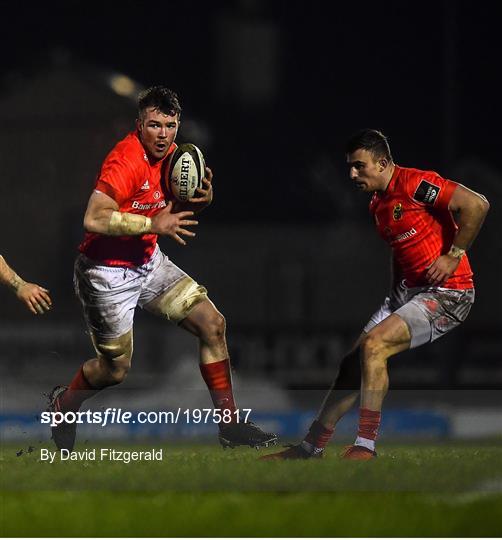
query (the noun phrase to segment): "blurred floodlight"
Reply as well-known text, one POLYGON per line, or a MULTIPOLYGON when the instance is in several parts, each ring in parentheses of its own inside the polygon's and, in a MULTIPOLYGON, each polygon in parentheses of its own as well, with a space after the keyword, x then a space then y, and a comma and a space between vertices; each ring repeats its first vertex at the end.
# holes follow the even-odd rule
POLYGON ((121 74, 114 74, 110 76, 109 82, 110 86, 114 92, 121 96, 125 97, 134 98, 139 91, 139 87, 132 79, 125 75, 121 74))

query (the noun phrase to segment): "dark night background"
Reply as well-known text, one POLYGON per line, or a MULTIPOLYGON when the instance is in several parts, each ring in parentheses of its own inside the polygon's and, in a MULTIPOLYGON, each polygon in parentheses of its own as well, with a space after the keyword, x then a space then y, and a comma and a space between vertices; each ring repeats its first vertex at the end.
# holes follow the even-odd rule
MULTIPOLYGON (((368 196, 354 192, 344 164, 344 142, 350 134, 362 127, 376 127, 388 135, 397 164, 435 170, 488 196, 492 210, 471 253, 479 298, 465 327, 435 346, 409 353, 409 364, 432 370, 431 385, 500 386, 500 319, 502 256, 500 244, 502 184, 499 168, 501 141, 499 18, 492 4, 481 2, 319 2, 249 0, 217 2, 69 2, 14 5, 2 1, 0 101, 2 197, 4 220, 2 253, 22 277, 49 286, 57 308, 42 320, 33 321, 7 290, 1 291, 3 335, 11 359, 29 355, 48 361, 52 348, 69 375, 90 350, 71 285, 72 265, 81 233, 81 220, 98 166, 115 142, 134 126, 135 103, 114 93, 108 84, 112 74, 124 74, 141 87, 162 83, 179 92, 183 109, 181 139, 193 141, 201 147, 215 175, 215 202, 203 215, 197 242, 183 250, 163 239, 161 246, 179 265, 208 287, 214 301, 227 317, 234 363, 241 372, 266 373, 285 386, 319 385, 332 373, 331 355, 340 352, 378 306, 387 289, 388 250, 373 231, 367 211, 368 196), (291 360, 291 369, 283 369, 270 350, 295 355, 300 346, 293 338, 312 344, 310 359, 291 360), (262 338, 266 359, 256 365, 248 342, 262 338), (74 345, 51 338, 66 324, 75 329, 74 345), (444 360, 441 368, 422 365, 426 355, 444 360), (36 352, 18 346, 22 335, 36 345, 36 352), (305 380, 309 365, 314 376, 305 380)), ((153 335, 164 328, 159 322, 138 313, 138 328, 153 335)), ((162 369, 154 358, 147 369, 162 369)), ((417 380, 402 374, 403 385, 417 380)), ((139 370, 141 350, 135 356, 139 370)))
MULTIPOLYGON (((7 287, 0 286, 0 536, 240 536, 366 536, 455 537, 500 535, 502 411, 502 213, 501 11, 496 2, 440 0, 432 1, 208 0, 17 2, 0 0, 0 252, 23 279, 48 287, 55 307, 42 317, 30 314, 7 287), (40 421, 51 388, 71 382, 83 362, 95 355, 73 288, 73 265, 83 233, 83 215, 101 163, 113 146, 135 127, 137 91, 157 83, 177 91, 183 110, 177 141, 197 143, 214 173, 214 202, 200 216, 196 235, 185 248, 164 237, 158 241, 165 254, 209 291, 210 298, 225 316, 236 405, 263 429, 278 434, 280 446, 261 450, 262 455, 304 438, 344 355, 388 292, 390 248, 379 238, 368 213, 369 194, 358 193, 349 180, 344 151, 347 137, 367 126, 386 133, 397 165, 434 170, 487 196, 492 207, 469 255, 476 285, 476 301, 465 323, 435 342, 397 355, 389 360, 389 391, 384 403, 376 463, 345 463, 336 456, 357 432, 358 404, 339 422, 323 463, 259 463, 254 448, 220 449, 214 421, 79 425, 76 450, 103 447, 129 449, 165 448, 164 462, 131 463, 79 461, 50 464, 42 460, 42 450, 55 448, 48 426, 40 421)), ((200 373, 198 343, 192 335, 138 308, 135 312, 133 365, 126 381, 87 400, 82 409, 157 412, 213 410, 210 396, 200 373)))
MULTIPOLYGON (((343 151, 345 138, 360 127, 377 126, 389 136, 396 159, 400 164, 435 169, 450 177, 459 161, 475 157, 495 169, 500 149, 500 51, 496 13, 489 3, 455 2, 446 0, 409 5, 398 2, 363 2, 335 5, 325 2, 243 0, 220 2, 162 2, 154 5, 136 1, 38 3, 14 10, 10 3, 2 2, 5 16, 2 31, 2 94, 13 92, 55 62, 82 63, 128 75, 144 87, 162 82, 179 92, 186 117, 195 118, 207 127, 211 141, 208 159, 221 183, 235 177, 244 196, 235 204, 235 187, 218 192, 218 211, 210 212, 207 221, 257 220, 278 221, 333 221, 333 210, 320 189, 304 181, 320 156, 332 160, 333 167, 343 173, 343 151), (256 86, 253 96, 252 80, 269 75, 272 80, 256 86)), ((470 186, 477 179, 465 178, 470 186)), ((38 106, 30 113, 36 118, 38 106)))

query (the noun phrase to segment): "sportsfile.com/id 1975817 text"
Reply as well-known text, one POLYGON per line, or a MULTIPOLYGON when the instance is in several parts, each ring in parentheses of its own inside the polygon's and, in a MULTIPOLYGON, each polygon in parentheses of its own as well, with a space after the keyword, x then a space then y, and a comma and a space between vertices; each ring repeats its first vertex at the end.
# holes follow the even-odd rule
POLYGON ((54 427, 64 422, 80 424, 96 424, 103 427, 113 424, 172 424, 183 423, 203 424, 212 423, 216 424, 225 423, 246 423, 252 409, 237 409, 233 411, 229 409, 215 409, 211 408, 193 409, 184 409, 180 408, 170 411, 141 411, 137 412, 125 411, 121 408, 108 408, 103 411, 70 411, 64 412, 43 411, 40 416, 40 422, 54 427))

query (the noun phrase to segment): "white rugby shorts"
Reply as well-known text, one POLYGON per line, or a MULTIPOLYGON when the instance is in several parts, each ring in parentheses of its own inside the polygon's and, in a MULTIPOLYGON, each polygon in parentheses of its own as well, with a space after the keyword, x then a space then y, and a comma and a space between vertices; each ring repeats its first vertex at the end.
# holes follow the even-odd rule
MULTIPOLYGON (((90 331, 98 338, 109 339, 120 337, 129 331, 133 326, 135 307, 139 306, 158 315, 170 318, 167 313, 160 313, 154 302, 183 280, 188 281, 188 287, 182 288, 201 297, 207 292, 171 261, 157 246, 152 258, 142 266, 130 268, 101 265, 81 254, 77 257, 74 270, 74 285, 76 294, 82 305, 85 319, 90 331)), ((177 323, 187 314, 179 310, 180 318, 172 321, 177 323)), ((192 301, 186 309, 196 304, 192 301)))
POLYGON ((426 343, 434 341, 452 330, 467 318, 475 298, 475 289, 449 289, 438 287, 421 287, 407 288, 402 282, 395 285, 379 309, 372 316, 364 329, 366 333, 393 313, 399 315, 408 325, 411 336, 411 343, 410 348, 414 348, 426 343))

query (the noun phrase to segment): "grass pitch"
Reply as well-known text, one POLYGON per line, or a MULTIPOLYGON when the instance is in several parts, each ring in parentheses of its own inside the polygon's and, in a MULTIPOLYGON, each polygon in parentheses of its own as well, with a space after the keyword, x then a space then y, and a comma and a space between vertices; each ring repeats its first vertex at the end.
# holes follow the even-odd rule
POLYGON ((369 462, 347 462, 339 459, 340 446, 329 447, 325 459, 299 462, 261 462, 256 459, 270 450, 237 449, 224 451, 216 444, 182 446, 157 443, 150 446, 108 444, 104 446, 121 450, 163 449, 164 461, 121 462, 101 461, 56 462, 52 464, 40 461, 40 448, 17 455, 20 446, 2 445, 0 459, 0 532, 2 536, 383 536, 500 536, 502 531, 502 446, 499 442, 491 444, 462 444, 395 446, 381 442, 379 459, 369 462))

